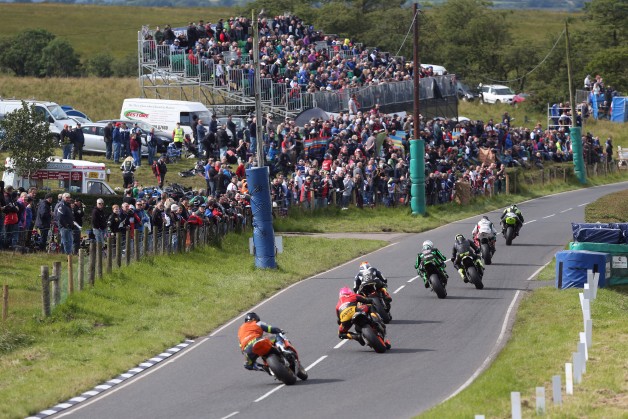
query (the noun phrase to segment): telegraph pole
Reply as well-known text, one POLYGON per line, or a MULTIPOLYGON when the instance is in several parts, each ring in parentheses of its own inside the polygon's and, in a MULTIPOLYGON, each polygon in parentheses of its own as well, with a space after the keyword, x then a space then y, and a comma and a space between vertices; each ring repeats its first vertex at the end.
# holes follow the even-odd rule
POLYGON ((261 99, 261 81, 260 68, 259 45, 259 25, 260 17, 264 14, 263 8, 256 18, 255 15, 255 10, 252 11, 253 33, 253 54, 254 76, 255 111, 256 123, 256 140, 257 138, 256 148, 258 167, 264 167, 265 163, 263 132, 262 116, 261 99))
POLYGON ((420 68, 419 45, 419 12, 418 3, 415 3, 413 9, 413 27, 414 31, 413 54, 413 86, 414 92, 413 96, 414 100, 413 113, 413 128, 412 139, 410 142, 410 152, 411 156, 410 167, 411 191, 411 209, 413 215, 424 215, 426 210, 425 207, 425 142, 420 136, 420 68))
POLYGON ((581 133, 581 127, 576 126, 576 118, 577 114, 573 92, 572 74, 570 56, 570 43, 568 27, 568 21, 565 19, 566 56, 567 63, 568 81, 570 102, 571 114, 571 119, 570 136, 573 156, 574 172, 580 183, 586 183, 586 169, 583 154, 582 138, 581 133))

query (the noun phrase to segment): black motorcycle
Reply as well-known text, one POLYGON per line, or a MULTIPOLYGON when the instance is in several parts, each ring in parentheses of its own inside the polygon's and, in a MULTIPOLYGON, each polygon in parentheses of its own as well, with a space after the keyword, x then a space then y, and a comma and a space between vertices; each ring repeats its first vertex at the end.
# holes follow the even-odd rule
POLYGON ((483 285, 482 281, 483 275, 484 270, 479 262, 479 259, 475 259, 469 252, 465 252, 459 256, 460 258, 460 265, 463 269, 465 274, 465 279, 475 285, 476 289, 483 289, 483 285))
POLYGON ((431 252, 424 254, 422 262, 422 270, 417 270, 417 273, 422 276, 424 283, 436 294, 439 299, 444 299, 447 295, 446 289, 447 281, 447 276, 442 267, 442 265, 431 252))
POLYGON ((373 309, 380 317, 385 324, 388 324, 392 319, 390 312, 390 303, 385 300, 385 296, 382 287, 383 285, 379 279, 375 277, 370 273, 363 274, 362 281, 357 291, 357 293, 367 298, 373 299, 373 309))

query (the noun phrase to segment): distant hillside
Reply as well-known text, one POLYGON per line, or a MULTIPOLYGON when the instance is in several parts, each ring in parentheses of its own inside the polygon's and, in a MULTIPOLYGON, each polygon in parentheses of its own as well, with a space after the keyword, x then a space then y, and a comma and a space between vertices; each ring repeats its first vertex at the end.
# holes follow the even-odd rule
MULTIPOLYGON (((50 0, 46 1, 38 0, 0 0, 0 3, 39 3, 43 2, 50 3, 83 4, 114 5, 139 6, 142 7, 177 7, 181 8, 192 7, 222 6, 227 7, 237 6, 248 3, 250 0, 50 0)), ((495 8, 504 9, 536 9, 569 10, 571 11, 583 9, 583 4, 589 0, 493 0, 493 4, 495 8)), ((438 5, 446 2, 448 0, 430 0, 420 3, 438 5)), ((410 0, 408 4, 413 3, 410 0)))

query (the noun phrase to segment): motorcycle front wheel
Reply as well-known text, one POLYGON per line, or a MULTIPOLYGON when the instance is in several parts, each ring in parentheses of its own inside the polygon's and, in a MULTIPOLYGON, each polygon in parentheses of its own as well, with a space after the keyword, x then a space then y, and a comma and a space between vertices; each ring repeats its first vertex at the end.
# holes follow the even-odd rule
POLYGON ((382 299, 378 297, 379 298, 374 298, 373 304, 375 309, 377 313, 381 318, 384 323, 387 324, 392 320, 391 316, 387 310, 386 312, 386 308, 384 303, 382 299))
POLYGON ((367 326, 362 329, 361 333, 365 340, 368 344, 370 346, 374 349, 376 353, 382 353, 386 352, 386 347, 384 342, 382 338, 380 338, 370 326, 367 326))
POLYGON ((274 354, 270 354, 266 359, 267 364, 273 373, 275 377, 287 385, 291 385, 296 384, 297 378, 292 372, 282 361, 278 355, 274 354))

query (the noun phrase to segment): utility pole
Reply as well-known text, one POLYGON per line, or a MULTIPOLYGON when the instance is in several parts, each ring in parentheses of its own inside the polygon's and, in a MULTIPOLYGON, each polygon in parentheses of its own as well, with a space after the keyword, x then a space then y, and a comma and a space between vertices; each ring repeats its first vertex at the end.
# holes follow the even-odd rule
POLYGON ((414 32, 413 53, 413 86, 414 92, 413 96, 414 100, 413 113, 413 129, 412 138, 410 142, 410 152, 411 156, 410 165, 411 193, 411 209, 413 215, 425 215, 425 142, 420 136, 420 69, 419 44, 419 12, 418 3, 415 3, 413 9, 413 28, 414 32))
POLYGON ((255 10, 252 11, 253 46, 254 83, 255 105, 256 129, 256 142, 257 166, 263 168, 265 164, 264 151, 263 128, 262 119, 261 96, 260 56, 259 58, 259 22, 264 12, 263 8, 262 10, 255 18, 255 10))
POLYGON ((583 184, 586 183, 586 169, 583 154, 583 149, 581 131, 581 127, 576 126, 576 118, 577 114, 573 92, 572 74, 570 56, 570 42, 568 24, 568 20, 565 20, 566 57, 567 63, 568 80, 571 114, 571 119, 570 136, 573 156, 574 172, 579 181, 583 184))

